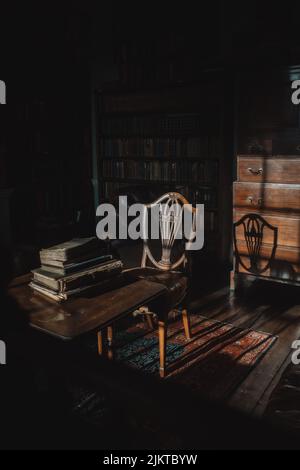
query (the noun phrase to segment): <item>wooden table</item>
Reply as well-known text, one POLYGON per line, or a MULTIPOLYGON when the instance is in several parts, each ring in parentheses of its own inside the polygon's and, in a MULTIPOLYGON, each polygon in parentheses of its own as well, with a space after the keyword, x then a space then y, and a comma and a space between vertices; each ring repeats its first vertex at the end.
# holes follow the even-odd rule
MULTIPOLYGON (((121 276, 117 282, 112 280, 112 290, 102 293, 85 294, 67 301, 59 303, 33 291, 28 285, 31 278, 31 274, 15 278, 9 288, 9 295, 14 298, 20 307, 28 312, 30 325, 35 328, 63 340, 72 340, 85 333, 95 331, 98 335, 98 354, 104 354, 103 331, 107 331, 108 344, 109 348, 108 353, 109 358, 113 358, 113 324, 118 320, 130 314, 138 308, 154 301, 161 301, 162 305, 167 291, 166 287, 158 283, 142 280, 130 282, 121 276)), ((160 344, 161 355, 165 355, 165 344, 160 344)))

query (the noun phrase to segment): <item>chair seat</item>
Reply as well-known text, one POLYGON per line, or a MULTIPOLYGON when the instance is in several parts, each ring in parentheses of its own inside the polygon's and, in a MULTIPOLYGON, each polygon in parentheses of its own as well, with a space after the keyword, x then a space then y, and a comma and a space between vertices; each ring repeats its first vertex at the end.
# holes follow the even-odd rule
POLYGON ((138 267, 140 268, 134 268, 127 271, 126 272, 130 279, 146 279, 146 280, 162 284, 168 289, 167 301, 170 310, 176 306, 183 300, 186 295, 187 291, 188 281, 187 277, 183 274, 179 272, 169 271, 164 271, 157 269, 148 267, 144 268, 138 267))

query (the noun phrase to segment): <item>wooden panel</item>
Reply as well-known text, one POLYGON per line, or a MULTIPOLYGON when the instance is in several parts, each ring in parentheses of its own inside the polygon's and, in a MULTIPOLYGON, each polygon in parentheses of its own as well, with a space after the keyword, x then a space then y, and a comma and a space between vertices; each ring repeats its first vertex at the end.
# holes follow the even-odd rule
POLYGON ((268 182, 273 183, 300 184, 300 157, 274 157, 252 156, 254 157, 246 156, 238 156, 238 178, 240 182, 250 182, 263 183, 268 182))
MULTIPOLYGON (((266 221, 273 226, 278 228, 278 245, 280 245, 297 248, 300 247, 300 221, 300 217, 297 218, 280 216, 271 216, 263 215, 266 221)), ((264 233, 264 243, 269 244, 273 244, 273 231, 266 227, 264 233)), ((236 228, 236 235, 238 240, 244 240, 243 226, 242 225, 236 228)), ((239 221, 246 213, 246 212, 234 210, 234 222, 239 221)))
POLYGON ((247 99, 248 109, 241 109, 245 114, 245 119, 247 122, 247 127, 253 130, 270 129, 280 130, 283 129, 298 128, 299 124, 298 112, 297 107, 291 102, 291 82, 289 78, 279 79, 273 75, 271 80, 267 74, 262 78, 259 73, 255 81, 251 78, 252 83, 248 83, 247 92, 247 99))
POLYGON ((300 185, 273 184, 271 183, 262 184, 256 183, 238 183, 234 183, 234 204, 236 208, 244 208, 247 212, 256 211, 271 211, 284 213, 285 211, 288 212, 298 214, 300 213, 300 185))

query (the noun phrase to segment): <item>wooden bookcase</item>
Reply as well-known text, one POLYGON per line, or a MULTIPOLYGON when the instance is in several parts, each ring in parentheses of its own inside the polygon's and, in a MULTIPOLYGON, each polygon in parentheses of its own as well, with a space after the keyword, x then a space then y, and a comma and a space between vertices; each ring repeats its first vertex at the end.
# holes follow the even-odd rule
POLYGON ((229 202, 224 189, 226 185, 224 167, 224 140, 223 136, 224 98, 218 75, 204 74, 203 80, 188 86, 182 85, 134 91, 126 90, 108 90, 96 92, 95 97, 96 118, 95 123, 96 141, 93 158, 93 176, 96 205, 104 201, 112 201, 115 196, 126 192, 129 187, 150 185, 158 187, 161 193, 171 190, 181 192, 192 204, 205 203, 205 249, 222 259, 226 257, 223 234, 226 216, 224 203, 229 202))

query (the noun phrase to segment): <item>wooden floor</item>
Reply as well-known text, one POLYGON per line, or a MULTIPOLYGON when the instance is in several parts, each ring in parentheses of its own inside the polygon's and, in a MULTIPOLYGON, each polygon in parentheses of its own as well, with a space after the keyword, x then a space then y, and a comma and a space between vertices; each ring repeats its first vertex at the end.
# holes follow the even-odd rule
POLYGON ((192 303, 192 310, 204 316, 227 322, 239 327, 250 328, 276 335, 278 339, 276 343, 233 394, 228 402, 230 406, 256 416, 262 416, 267 405, 270 395, 277 384, 285 368, 289 365, 292 351, 291 346, 294 340, 300 338, 300 302, 299 289, 283 285, 266 282, 255 282, 239 295, 229 291, 229 289, 221 289, 210 294, 204 296, 199 300, 192 303))

